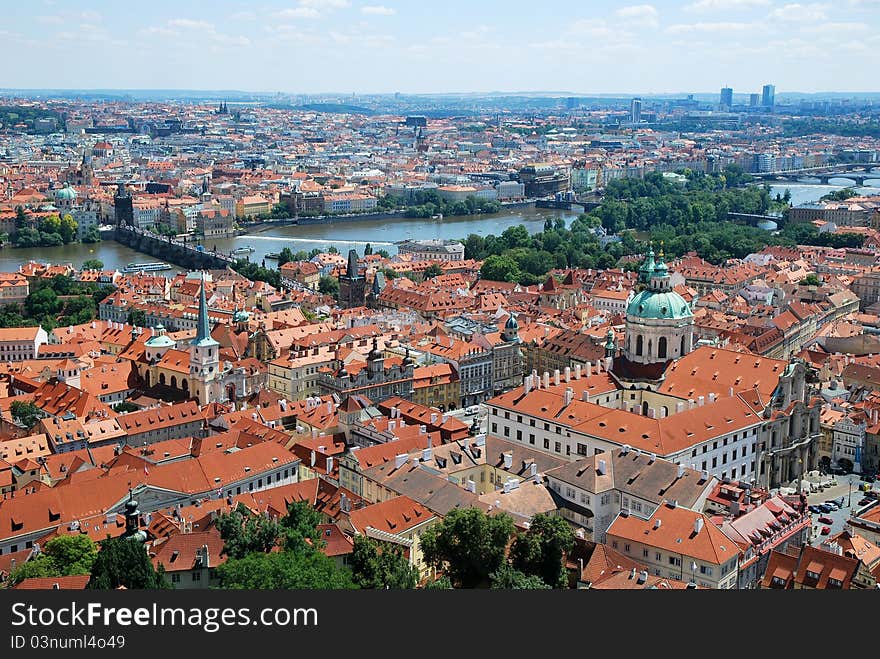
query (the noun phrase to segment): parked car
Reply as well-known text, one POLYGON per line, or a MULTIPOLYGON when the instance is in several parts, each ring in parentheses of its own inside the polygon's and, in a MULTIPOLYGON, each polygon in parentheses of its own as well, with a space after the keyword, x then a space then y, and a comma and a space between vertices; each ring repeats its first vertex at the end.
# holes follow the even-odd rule
POLYGON ((867 496, 863 498, 858 502, 858 506, 865 506, 871 503, 873 499, 867 496))
POLYGON ((830 517, 826 516, 821 516, 818 518, 818 522, 824 524, 833 524, 833 520, 830 517))
POLYGON ((874 483, 876 479, 874 475, 868 474, 863 474, 860 479, 860 480, 864 481, 868 483, 874 483))
POLYGON ((466 414, 470 415, 474 415, 478 413, 479 411, 479 407, 475 405, 471 406, 466 409, 466 414))
POLYGON ((822 513, 827 513, 832 512, 832 507, 827 504, 822 503, 824 504, 819 504, 818 507, 822 513))
POLYGON ((823 526, 820 532, 822 536, 823 535, 829 535, 830 533, 830 527, 828 526, 823 526))
POLYGON ((831 501, 827 501, 823 504, 828 507, 829 507, 831 511, 835 511, 839 510, 840 506, 835 503, 836 502, 831 501))
POLYGON ((823 512, 817 505, 809 505, 808 508, 812 513, 819 514, 823 512))
POLYGON ((830 501, 836 504, 839 508, 844 508, 845 498, 842 496, 830 501))

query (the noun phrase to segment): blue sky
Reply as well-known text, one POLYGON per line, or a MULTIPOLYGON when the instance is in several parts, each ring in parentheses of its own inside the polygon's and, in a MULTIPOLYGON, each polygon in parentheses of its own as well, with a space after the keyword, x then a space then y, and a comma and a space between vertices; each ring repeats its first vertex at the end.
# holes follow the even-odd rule
POLYGON ((0 57, 4 63, 0 88, 107 88, 230 89, 300 93, 440 92, 560 90, 579 94, 713 92, 728 84, 736 94, 758 91, 764 82, 775 82, 778 91, 879 91, 880 57, 880 0, 836 0, 794 3, 781 0, 659 0, 650 3, 541 0, 257 0, 119 2, 115 1, 0 0, 0 57))

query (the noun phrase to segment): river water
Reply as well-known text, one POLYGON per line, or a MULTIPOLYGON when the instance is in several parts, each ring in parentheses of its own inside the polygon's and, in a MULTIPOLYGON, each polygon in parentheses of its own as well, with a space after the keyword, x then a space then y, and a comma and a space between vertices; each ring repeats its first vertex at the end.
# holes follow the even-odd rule
MULTIPOLYGON (((393 255, 398 251, 393 242, 409 239, 464 239, 471 233, 499 235, 508 228, 522 223, 532 234, 542 230, 546 219, 564 218, 567 224, 577 216, 578 212, 521 207, 494 214, 444 218, 440 220, 402 218, 391 220, 375 220, 275 227, 259 233, 232 238, 204 241, 205 249, 228 252, 235 248, 251 246, 255 251, 247 255, 251 261, 260 262, 267 253, 278 252, 287 247, 294 251, 318 249, 325 251, 332 245, 345 255, 352 247, 362 254, 366 244, 370 243, 374 250, 384 249, 393 255)), ((86 259, 96 258, 102 261, 106 268, 121 269, 131 262, 157 261, 154 257, 137 252, 112 240, 106 240, 97 244, 76 244, 47 248, 18 248, 6 247, 0 250, 0 271, 17 271, 20 265, 30 260, 59 264, 70 263, 78 269, 86 259)), ((275 266, 275 261, 267 260, 266 266, 275 266)), ((182 269, 161 272, 166 275, 182 269)))
MULTIPOLYGON (((413 219, 375 220, 275 227, 256 234, 205 242, 205 248, 228 252, 237 247, 253 247, 255 251, 247 255, 251 261, 261 262, 267 253, 280 252, 285 246, 294 251, 326 250, 332 245, 345 255, 352 247, 362 254, 366 244, 370 243, 374 250, 385 249, 392 255, 396 253, 395 241, 432 238, 461 239, 471 233, 499 235, 508 228, 522 223, 532 234, 541 230, 546 219, 564 218, 568 225, 578 212, 521 207, 507 210, 497 214, 456 217, 447 217, 442 220, 413 219)), ((32 260, 57 264, 70 263, 78 269, 86 259, 98 258, 107 268, 122 269, 129 263, 156 261, 154 257, 135 251, 112 240, 106 240, 97 244, 72 244, 58 247, 17 249, 8 246, 0 250, 0 271, 17 271, 20 265, 32 260)), ((807 178, 798 183, 780 183, 771 186, 771 195, 782 194, 789 189, 794 205, 815 201, 829 192, 852 186, 853 182, 846 179, 833 179, 829 185, 810 184, 807 178)), ((880 172, 877 180, 866 181, 869 185, 855 189, 861 194, 880 195, 880 172)), ((177 267, 162 274, 183 271, 177 267)), ((271 267, 276 263, 268 259, 265 264, 271 267)))

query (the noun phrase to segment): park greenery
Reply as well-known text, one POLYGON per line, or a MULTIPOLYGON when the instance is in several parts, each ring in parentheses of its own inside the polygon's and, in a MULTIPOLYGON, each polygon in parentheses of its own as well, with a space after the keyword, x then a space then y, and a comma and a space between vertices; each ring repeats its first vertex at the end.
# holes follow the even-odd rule
POLYGON ((12 245, 18 247, 33 247, 58 246, 74 242, 77 238, 78 224, 69 213, 62 216, 55 214, 45 216, 32 226, 27 220, 23 210, 19 207, 16 211, 16 230, 12 238, 12 245))
POLYGON ((37 280, 30 285, 30 292, 23 305, 16 303, 9 303, 0 308, 0 327, 21 327, 39 325, 48 331, 60 326, 75 325, 86 323, 96 319, 97 306, 112 290, 112 285, 89 282, 78 282, 66 275, 57 275, 49 280, 37 280))
POLYGON ((58 112, 33 106, 5 105, 0 106, 0 127, 5 128, 21 125, 29 132, 34 131, 36 119, 53 118, 57 121, 57 131, 63 131, 65 126, 64 116, 58 112))
POLYGON ((463 201, 448 201, 444 199, 434 190, 417 190, 407 199, 398 196, 390 195, 381 198, 378 203, 379 210, 394 210, 400 208, 405 208, 404 216, 410 218, 429 218, 435 215, 441 214, 445 216, 458 216, 482 213, 497 213, 502 209, 502 205, 497 200, 481 199, 473 195, 468 195, 463 201))
POLYGON ((24 427, 30 429, 44 416, 42 410, 32 402, 27 402, 19 400, 14 400, 10 406, 10 412, 14 420, 16 420, 24 427))
POLYGON ((580 215, 567 226, 562 218, 546 220, 543 231, 530 235, 523 225, 510 227, 499 236, 471 234, 463 240, 466 258, 482 260, 481 276, 486 279, 531 285, 545 281, 549 271, 558 268, 613 268, 622 256, 643 253, 649 240, 656 244, 662 243, 666 257, 676 257, 691 252, 714 264, 721 264, 731 258, 742 258, 769 245, 816 245, 834 247, 857 247, 863 245, 864 237, 853 233, 821 233, 812 223, 790 224, 777 233, 729 220, 729 213, 776 216, 784 221, 790 201, 790 194, 772 196, 767 185, 747 185, 752 178, 739 167, 731 164, 719 173, 707 174, 683 169, 684 184, 655 172, 640 178, 616 179, 608 182, 602 203, 588 213, 580 215), (616 234, 616 239, 602 248, 600 238, 603 233, 616 234))
POLYGON ((875 119, 865 118, 861 120, 854 120, 807 118, 793 118, 783 122, 783 133, 785 137, 796 137, 808 135, 835 135, 847 137, 880 137, 880 124, 875 119))
POLYGON ((820 197, 820 200, 825 201, 844 201, 853 197, 856 197, 860 195, 858 191, 851 187, 847 187, 842 189, 830 192, 820 197))

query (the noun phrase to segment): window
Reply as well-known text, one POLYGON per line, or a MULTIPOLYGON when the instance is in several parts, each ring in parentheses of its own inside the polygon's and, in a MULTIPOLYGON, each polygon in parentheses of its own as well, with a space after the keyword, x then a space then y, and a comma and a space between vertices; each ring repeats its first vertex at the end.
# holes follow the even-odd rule
POLYGON ((545 449, 549 450, 549 439, 544 439, 544 449, 545 449))
POLYGON ((508 411, 505 411, 504 416, 505 419, 510 419, 510 415, 508 411))
POLYGON ((171 576, 171 582, 174 583, 179 583, 180 581, 180 574, 178 573, 172 573, 171 576))
POLYGON ((718 447, 718 442, 716 441, 714 442, 713 443, 713 450, 716 450, 718 447))
POLYGON ((583 493, 580 496, 580 500, 582 504, 589 505, 590 503, 590 497, 583 493))
POLYGON ((608 505, 610 502, 610 494, 603 494, 600 499, 601 505, 608 505))
POLYGON ((631 552, 630 551, 630 543, 629 545, 628 543, 624 545, 624 551, 627 553, 631 552))
POLYGON ((713 571, 712 567, 703 565, 704 566, 700 566, 700 572, 702 575, 711 576, 713 575, 713 571))
POLYGON ((529 437, 529 441, 531 445, 534 445, 535 443, 535 436, 534 434, 530 434, 529 437))
POLYGON ((731 461, 736 460, 737 456, 737 451, 735 448, 732 452, 731 461))
POLYGON ((497 424, 493 422, 491 425, 491 429, 492 433, 497 433, 497 424))
POLYGON ((544 429, 545 431, 549 431, 550 429, 550 424, 548 423, 544 423, 544 429))
POLYGON ((577 446, 577 454, 580 455, 584 456, 588 455, 587 451, 588 447, 584 444, 578 443, 577 446))
POLYGON ((722 456, 722 464, 726 464, 727 462, 727 453, 723 453, 722 456))
POLYGON ((522 416, 520 415, 517 416, 517 421, 518 423, 522 423, 522 416))
POLYGON ((505 437, 509 437, 510 435, 510 429, 508 426, 504 426, 503 433, 505 437))
POLYGON ((678 557, 673 556, 669 556, 668 560, 670 565, 679 566, 681 565, 681 559, 678 557))
POLYGON ((530 419, 530 425, 531 427, 535 427, 536 425, 536 423, 534 419, 530 419))
POLYGON ((516 439, 521 441, 522 439, 522 432, 521 430, 517 430, 516 433, 516 439))
POLYGON ((612 548, 617 549, 618 545, 618 543, 615 539, 613 542, 612 540, 612 548))
POLYGON ((718 467, 717 466, 717 457, 713 457, 712 460, 712 468, 718 467))
POLYGON ((201 579, 201 571, 199 570, 194 570, 192 573, 192 581, 200 581, 201 579))
POLYGON ((692 457, 696 457, 697 453, 696 447, 692 452, 692 457))
POLYGON ((554 444, 555 448, 555 452, 560 453, 561 451, 561 443, 559 442, 555 442, 554 444))
POLYGON ((655 552, 655 561, 659 562, 660 561, 661 561, 662 556, 660 552, 655 552))
POLYGON ((644 550, 643 548, 643 556, 644 558, 648 558, 649 554, 649 551, 646 547, 644 550))

